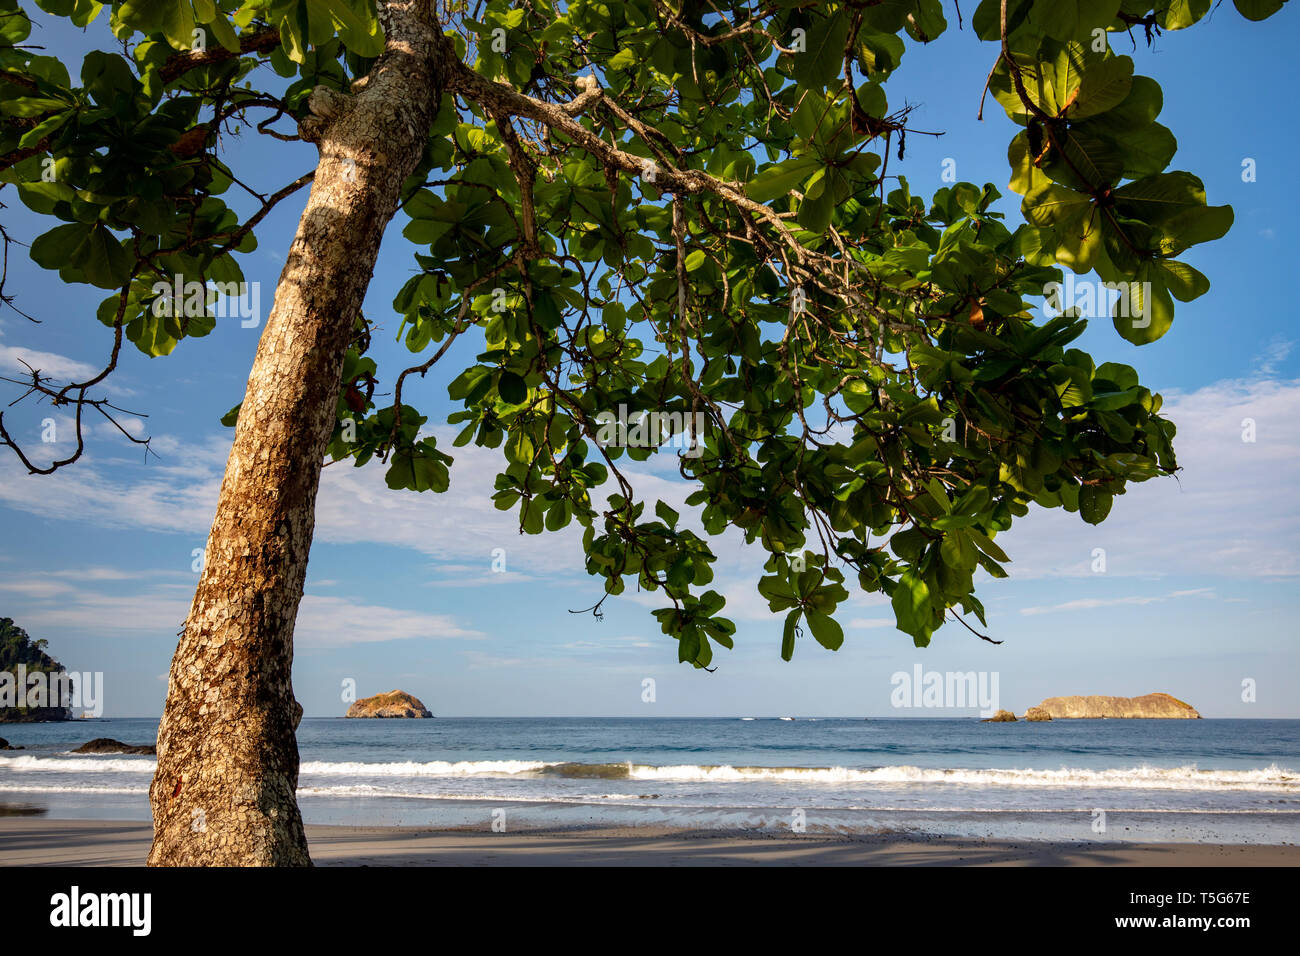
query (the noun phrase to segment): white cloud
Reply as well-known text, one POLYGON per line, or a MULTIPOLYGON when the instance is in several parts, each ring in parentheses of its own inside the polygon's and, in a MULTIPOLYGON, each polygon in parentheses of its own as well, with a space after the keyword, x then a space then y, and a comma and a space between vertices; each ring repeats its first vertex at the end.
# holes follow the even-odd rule
POLYGON ((134 459, 122 470, 123 462, 106 460, 89 450, 82 460, 51 475, 28 475, 13 455, 0 456, 0 504, 48 518, 60 519, 107 528, 188 533, 204 540, 213 515, 229 443, 215 438, 199 444, 176 444, 176 453, 144 463, 134 459))
POLYGON ((331 647, 396 640, 427 639, 454 639, 477 640, 486 636, 481 632, 463 627, 450 615, 401 610, 383 606, 353 602, 346 598, 306 594, 300 606, 295 631, 295 645, 302 647, 331 647))
MULTIPOLYGON (((0 594, 26 627, 33 632, 49 628, 65 628, 91 635, 103 633, 175 634, 188 616, 197 574, 166 570, 119 572, 103 567, 0 579, 0 594), (111 590, 95 590, 90 583, 110 585, 111 590)), ((406 639, 453 639, 476 640, 486 636, 481 632, 461 626, 453 616, 403 610, 355 601, 348 598, 308 593, 302 600, 295 630, 295 643, 302 647, 332 647, 406 639)))
POLYGON ((1035 615, 1063 611, 1068 612, 1118 606, 1140 606, 1188 597, 1214 597, 1215 593, 1213 588, 1198 588, 1172 591, 1162 595, 1137 595, 1108 598, 1095 598, 1077 599, 1053 605, 1021 608, 1021 615, 1035 615))
MULTIPOLYGON (((1106 549, 1107 574, 1125 576, 1180 574, 1251 577, 1300 576, 1300 504, 1290 484, 1300 457, 1300 382, 1265 379, 1220 382, 1185 394, 1168 393, 1164 413, 1179 426, 1175 446, 1182 469, 1178 476, 1130 486, 1101 527, 1086 526, 1076 514, 1036 509, 999 540, 1015 560, 1009 569, 1015 579, 1092 575, 1093 548, 1106 549), (1243 420, 1255 421, 1256 441, 1242 442, 1243 420)), ((516 513, 497 511, 491 500, 494 477, 504 462, 500 450, 450 447, 451 429, 438 429, 440 444, 456 457, 448 494, 393 492, 385 486, 383 465, 353 468, 345 461, 325 468, 317 509, 317 540, 333 543, 378 543, 407 548, 432 558, 438 577, 457 585, 568 575, 586 582, 577 524, 557 534, 519 535, 516 513), (504 548, 509 575, 491 574, 493 550, 504 548)), ((194 443, 155 438, 164 461, 122 463, 91 455, 73 467, 45 477, 27 477, 12 456, 0 457, 0 504, 39 515, 105 527, 185 533, 201 545, 212 517, 229 446, 229 434, 194 443)), ((763 555, 733 531, 709 543, 719 557, 714 588, 728 597, 727 614, 739 620, 770 620, 772 615, 754 589, 763 555)), ((629 473, 640 496, 660 497, 682 512, 683 524, 697 528, 692 510, 681 505, 689 487, 658 467, 641 466, 629 473)), ((662 595, 628 593, 633 603, 663 606, 662 595)), ((177 554, 188 561, 188 543, 177 554)))
POLYGON ((18 346, 0 345, 0 376, 30 380, 29 366, 60 385, 73 381, 83 381, 94 377, 101 369, 65 356, 18 346))
POLYGON ((1093 549, 1106 550, 1106 575, 1151 576, 1182 574, 1248 578, 1285 578, 1300 575, 1300 501, 1294 493, 1294 479, 1300 459, 1300 381, 1224 381, 1187 393, 1167 393, 1162 413, 1179 427, 1174 444, 1181 470, 1177 476, 1131 485, 1127 493, 1117 498, 1106 522, 1096 527, 1084 524, 1077 514, 1035 509, 997 540, 1014 560, 1008 568, 1013 578, 1092 576, 1093 549), (1255 442, 1243 441, 1243 421, 1254 420, 1255 442))
POLYGON ((11 615, 22 620, 24 628, 33 633, 54 628, 68 629, 88 635, 111 634, 176 634, 189 612, 191 595, 183 591, 171 594, 145 589, 128 592, 122 587, 111 594, 50 580, 43 589, 39 581, 25 579, 0 584, 0 593, 12 594, 21 599, 11 615))
MULTIPOLYGON (((83 381, 96 377, 102 370, 105 363, 92 364, 59 354, 21 346, 0 344, 0 376, 26 381, 30 381, 31 370, 38 371, 51 385, 60 386, 76 381, 83 381)), ((120 374, 116 380, 111 374, 98 387, 115 396, 132 395, 132 390, 120 384, 120 374)), ((4 336, 4 323, 0 321, 0 339, 4 336)), ((102 359, 108 359, 107 345, 102 359)))
POLYGON ((601 653, 608 652, 623 652, 633 649, 644 649, 658 646, 654 642, 648 641, 640 636, 633 635, 597 640, 582 640, 569 642, 559 646, 567 650, 590 651, 601 653))
POLYGON ((568 568, 581 573, 581 530, 575 523, 563 531, 538 535, 520 535, 516 511, 498 511, 491 500, 496 474, 506 465, 501 451, 473 446, 451 448, 452 429, 437 429, 438 446, 454 456, 449 490, 443 494, 390 490, 385 483, 385 467, 375 462, 358 469, 345 461, 325 467, 317 504, 316 539, 333 543, 381 543, 408 548, 436 559, 440 575, 444 565, 453 582, 460 583, 481 577, 481 583, 490 584, 515 572, 542 569, 552 574, 568 568), (492 573, 493 550, 504 549, 508 575, 492 573))

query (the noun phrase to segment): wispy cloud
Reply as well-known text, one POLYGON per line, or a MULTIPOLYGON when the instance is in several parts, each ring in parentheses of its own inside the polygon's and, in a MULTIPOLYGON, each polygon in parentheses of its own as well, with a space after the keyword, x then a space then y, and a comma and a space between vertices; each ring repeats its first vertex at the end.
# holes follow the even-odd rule
POLYGON ((1214 588, 1198 588, 1172 591, 1162 595, 1135 595, 1106 598, 1084 598, 1051 605, 1021 608, 1020 613, 1027 616, 1059 612, 1069 612, 1119 606, 1140 606, 1193 596, 1208 598, 1215 596, 1214 588))
POLYGON ((64 383, 71 381, 83 381, 95 376, 101 370, 88 364, 60 355, 19 346, 8 346, 0 343, 0 373, 7 377, 26 378, 30 373, 28 367, 40 372, 42 376, 64 383))
POLYGON ((554 666, 562 662, 555 658, 506 656, 477 651, 463 651, 462 655, 470 669, 503 668, 517 668, 524 667, 529 668, 554 666))
MULTIPOLYGON (((197 574, 163 569, 126 573, 107 568, 89 568, 0 578, 0 590, 7 612, 20 619, 30 632, 60 628, 88 634, 165 635, 176 633, 188 615, 197 574)), ((441 639, 479 640, 486 635, 462 624, 454 615, 405 610, 333 596, 307 593, 302 600, 295 630, 295 643, 301 647, 336 647, 396 640, 441 639)))
POLYGON ((1295 344, 1293 340, 1274 339, 1265 349, 1257 360, 1257 374, 1263 377, 1271 378, 1277 375, 1283 362, 1290 356, 1295 344))
MULTIPOLYGON (((104 365, 89 363, 60 354, 21 346, 7 345, 0 341, 0 376, 28 381, 32 370, 39 372, 43 378, 51 380, 51 384, 60 385, 73 381, 85 381, 98 375, 104 365)), ((132 390, 122 385, 120 377, 115 381, 110 375, 99 387, 116 396, 130 395, 132 390)), ((0 322, 0 340, 4 335, 4 324, 0 322)))
POLYGON ((397 640, 432 639, 478 640, 486 636, 483 632, 462 626, 453 615, 428 613, 355 602, 345 598, 307 594, 303 598, 295 629, 295 644, 302 647, 332 647, 397 640))

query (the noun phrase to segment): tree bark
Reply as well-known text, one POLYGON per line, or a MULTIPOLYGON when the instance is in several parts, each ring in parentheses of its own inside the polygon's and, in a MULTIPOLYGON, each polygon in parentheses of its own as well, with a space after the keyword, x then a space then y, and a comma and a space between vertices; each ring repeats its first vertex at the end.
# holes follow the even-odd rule
POLYGON ((379 3, 387 47, 356 96, 318 88, 309 102, 313 115, 301 122, 302 135, 319 147, 319 165, 253 364, 205 553, 203 573, 170 670, 167 701, 159 730, 157 770, 150 791, 155 830, 149 865, 311 865, 296 794, 299 762, 295 732, 301 713, 292 691, 293 635, 314 527, 314 509, 325 448, 335 424, 342 365, 373 270, 384 229, 397 209, 401 184, 419 162, 445 85, 450 52, 429 0, 379 3))

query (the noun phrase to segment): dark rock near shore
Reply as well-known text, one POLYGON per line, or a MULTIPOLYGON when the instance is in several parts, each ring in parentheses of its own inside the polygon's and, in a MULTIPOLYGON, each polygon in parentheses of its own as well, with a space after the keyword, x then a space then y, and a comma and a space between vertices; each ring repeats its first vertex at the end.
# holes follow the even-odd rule
POLYGON ((121 754, 144 755, 156 755, 156 745, 131 745, 109 738, 96 738, 70 752, 78 754, 121 754))
POLYGON ((26 748, 19 746, 11 746, 7 740, 3 738, 0 738, 0 751, 5 751, 22 750, 26 748))

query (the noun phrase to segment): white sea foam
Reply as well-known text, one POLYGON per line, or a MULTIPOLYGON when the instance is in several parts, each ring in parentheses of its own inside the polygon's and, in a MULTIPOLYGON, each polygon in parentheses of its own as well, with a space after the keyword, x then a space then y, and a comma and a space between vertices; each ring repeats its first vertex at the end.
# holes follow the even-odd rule
POLYGON ((659 767, 632 765, 628 776, 638 780, 732 782, 771 781, 821 783, 902 784, 951 784, 1006 787, 1053 787, 1200 790, 1252 790, 1282 792, 1300 791, 1300 774, 1273 766, 1258 770, 1199 770, 1193 765, 1174 768, 1143 767, 1095 770, 1072 768, 1053 770, 1010 769, 941 769, 895 766, 870 769, 826 768, 783 768, 681 765, 659 767))
MULTIPOLYGON (((515 775, 540 770, 553 764, 536 761, 464 761, 400 762, 386 763, 309 761, 301 764, 300 773, 349 776, 365 775, 384 776, 442 776, 515 775)), ((18 757, 0 757, 0 770, 90 773, 155 773, 156 760, 149 758, 48 757, 26 755, 18 757)))
POLYGON ((91 773, 120 772, 153 774, 157 762, 151 757, 118 757, 104 758, 91 756, 73 757, 46 757, 26 755, 17 757, 0 757, 0 770, 91 773))
MULTIPOLYGON (((599 765, 517 760, 471 761, 336 762, 311 760, 302 764, 299 773, 320 783, 320 778, 463 778, 486 777, 529 778, 555 767, 558 777, 578 780, 589 777, 641 781, 729 783, 856 784, 865 786, 954 785, 974 787, 1108 789, 1201 791, 1245 791, 1300 794, 1300 772, 1276 766, 1249 770, 1200 770, 1197 766, 1090 769, 1063 767, 1059 769, 953 769, 893 766, 864 769, 837 767, 822 768, 685 765, 653 766, 630 763, 599 765), (616 773, 589 773, 592 767, 614 769, 616 773)), ((49 757, 25 755, 0 757, 0 789, 7 789, 5 778, 16 784, 30 773, 77 774, 126 774, 129 779, 154 774, 155 760, 143 757, 49 757)))
POLYGON ((148 795, 148 785, 134 786, 121 786, 82 784, 61 786, 57 785, 30 785, 24 784, 12 785, 7 784, 0 784, 0 792, 7 793, 64 793, 148 795))
POLYGON ((440 776, 516 775, 538 771, 555 764, 536 761, 501 760, 449 762, 445 761, 384 763, 311 761, 303 763, 300 768, 301 774, 316 774, 334 776, 440 776))

